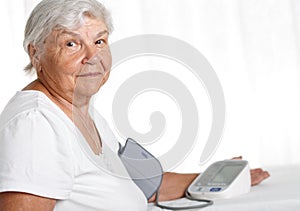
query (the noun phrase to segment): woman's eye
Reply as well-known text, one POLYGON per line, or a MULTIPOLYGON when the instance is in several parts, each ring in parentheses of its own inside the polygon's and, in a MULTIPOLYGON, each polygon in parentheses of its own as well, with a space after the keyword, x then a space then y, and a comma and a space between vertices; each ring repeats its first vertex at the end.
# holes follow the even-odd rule
POLYGON ((76 45, 76 43, 72 41, 69 42, 68 41, 66 45, 69 47, 75 47, 76 45))
POLYGON ((100 45, 100 46, 104 44, 105 44, 105 40, 104 39, 100 39, 95 42, 96 45, 100 45))

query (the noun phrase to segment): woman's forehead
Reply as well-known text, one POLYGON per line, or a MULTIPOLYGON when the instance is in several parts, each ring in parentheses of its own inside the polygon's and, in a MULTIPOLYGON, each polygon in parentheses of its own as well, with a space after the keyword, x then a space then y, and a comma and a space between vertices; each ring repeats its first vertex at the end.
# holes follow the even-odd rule
POLYGON ((50 36, 56 36, 54 37, 63 36, 61 35, 76 37, 80 37, 82 33, 86 33, 89 32, 94 36, 98 37, 100 36, 107 35, 108 37, 109 33, 108 30, 105 24, 102 20, 98 19, 87 19, 85 22, 80 25, 76 26, 78 27, 68 28, 64 28, 58 27, 53 30, 50 36))

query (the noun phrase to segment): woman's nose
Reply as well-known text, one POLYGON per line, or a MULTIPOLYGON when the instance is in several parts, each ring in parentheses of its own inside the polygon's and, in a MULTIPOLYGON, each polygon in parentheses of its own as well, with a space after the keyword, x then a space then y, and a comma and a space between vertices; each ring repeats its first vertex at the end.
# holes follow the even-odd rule
POLYGON ((92 61, 96 59, 93 59, 98 52, 100 50, 95 46, 87 46, 85 52, 84 57, 82 61, 82 64, 86 64, 88 62, 94 63, 94 61, 92 61))

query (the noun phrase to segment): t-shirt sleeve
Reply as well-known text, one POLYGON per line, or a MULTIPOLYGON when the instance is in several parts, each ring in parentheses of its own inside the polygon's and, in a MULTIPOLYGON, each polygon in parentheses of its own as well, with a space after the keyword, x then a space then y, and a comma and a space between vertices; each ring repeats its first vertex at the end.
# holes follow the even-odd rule
POLYGON ((66 129, 66 125, 58 118, 53 114, 36 110, 32 110, 18 115, 5 124, 0 130, 0 192, 10 191, 23 192, 50 198, 59 199, 67 199, 73 186, 74 174, 74 170, 72 160, 72 155, 70 147, 70 141, 66 129))

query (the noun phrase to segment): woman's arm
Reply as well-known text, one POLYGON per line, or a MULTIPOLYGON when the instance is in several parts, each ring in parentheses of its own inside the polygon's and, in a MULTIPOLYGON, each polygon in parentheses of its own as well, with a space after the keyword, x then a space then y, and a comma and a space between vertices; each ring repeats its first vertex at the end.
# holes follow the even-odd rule
MULTIPOLYGON (((166 172, 168 173, 164 173, 162 183, 159 190, 159 201, 163 201, 177 199, 183 197, 184 197, 185 193, 186 190, 191 183, 198 175, 199 174, 182 174, 174 173, 166 172)), ((250 170, 251 178, 251 185, 253 186, 258 184, 270 176, 268 172, 261 169, 262 168, 258 168, 256 169, 252 169, 250 170)), ((149 202, 153 202, 155 200, 155 196, 153 196, 149 201, 149 202)))
MULTIPOLYGON (((159 189, 159 201, 164 201, 181 198, 185 195, 185 191, 187 188, 191 183, 199 174, 183 174, 168 172, 167 172, 163 174, 163 178, 162 183, 159 189)), ((156 194, 150 198, 148 202, 154 202, 155 200, 156 194)))
POLYGON ((181 198, 185 196, 185 192, 188 187, 192 182, 199 174, 183 174, 167 172, 168 173, 164 173, 163 178, 162 184, 159 190, 159 200, 162 201, 170 200, 175 199, 181 198))
POLYGON ((46 198, 26 193, 16 192, 2 192, 4 193, 0 193, 0 210, 3 211, 27 210, 34 211, 41 211, 39 210, 48 211, 53 211, 56 201, 55 199, 46 198))

